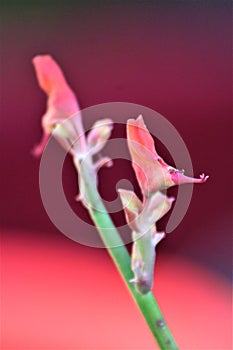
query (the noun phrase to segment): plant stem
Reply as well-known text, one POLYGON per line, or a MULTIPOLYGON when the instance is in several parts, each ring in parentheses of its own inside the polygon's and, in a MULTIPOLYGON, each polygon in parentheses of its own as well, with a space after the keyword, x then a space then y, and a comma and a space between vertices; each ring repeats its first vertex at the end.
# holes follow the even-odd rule
POLYGON ((74 163, 79 173, 79 182, 80 192, 82 189, 82 196, 86 196, 84 203, 87 208, 94 223, 105 245, 117 268, 125 282, 132 296, 144 317, 160 348, 164 350, 177 350, 178 347, 167 325, 155 299, 152 293, 142 294, 136 291, 134 285, 128 281, 133 278, 133 273, 131 269, 131 259, 126 248, 103 203, 97 189, 95 170, 91 161, 82 161, 81 164, 75 161, 74 163))

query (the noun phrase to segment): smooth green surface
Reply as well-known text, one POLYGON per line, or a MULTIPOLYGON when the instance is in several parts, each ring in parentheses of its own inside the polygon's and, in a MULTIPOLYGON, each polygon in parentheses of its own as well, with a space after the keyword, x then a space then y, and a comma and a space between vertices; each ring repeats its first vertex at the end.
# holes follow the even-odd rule
POLYGON ((161 349, 171 350, 178 349, 178 347, 173 337, 164 320, 163 316, 153 295, 151 292, 143 295, 137 292, 133 284, 128 281, 133 278, 133 273, 131 269, 131 259, 126 248, 102 202, 97 189, 96 180, 95 182, 96 175, 91 162, 83 162, 76 168, 79 172, 79 184, 88 205, 86 205, 93 220, 108 251, 127 286, 136 303, 144 317, 156 340, 161 349))

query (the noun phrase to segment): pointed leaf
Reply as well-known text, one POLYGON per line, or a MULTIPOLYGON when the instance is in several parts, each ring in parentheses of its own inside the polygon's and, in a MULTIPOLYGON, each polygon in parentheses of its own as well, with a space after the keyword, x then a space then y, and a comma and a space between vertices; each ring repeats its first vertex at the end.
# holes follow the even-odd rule
POLYGON ((138 226, 137 219, 142 209, 142 204, 141 202, 133 191, 118 189, 118 192, 123 205, 123 208, 125 213, 126 221, 133 231, 139 231, 140 229, 138 226))
POLYGON ((91 154, 95 154, 101 151, 105 145, 111 134, 112 128, 113 128, 112 121, 111 119, 104 119, 96 122, 92 127, 92 128, 87 137, 87 141, 89 150, 91 154))

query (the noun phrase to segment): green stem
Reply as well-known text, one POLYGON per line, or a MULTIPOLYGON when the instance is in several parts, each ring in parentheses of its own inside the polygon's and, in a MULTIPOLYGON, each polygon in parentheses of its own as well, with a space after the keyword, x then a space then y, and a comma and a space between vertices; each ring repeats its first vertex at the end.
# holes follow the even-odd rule
POLYGON ((127 250, 106 209, 101 200, 101 198, 98 192, 96 182, 96 174, 92 162, 84 161, 80 163, 75 162, 75 166, 79 172, 79 185, 82 195, 85 199, 84 203, 89 211, 92 219, 96 226, 105 245, 117 268, 125 282, 132 296, 140 310, 152 332, 160 348, 166 350, 177 350, 178 347, 167 325, 155 299, 152 293, 142 294, 136 291, 134 285, 128 281, 133 278, 133 273, 131 269, 131 260, 127 250))

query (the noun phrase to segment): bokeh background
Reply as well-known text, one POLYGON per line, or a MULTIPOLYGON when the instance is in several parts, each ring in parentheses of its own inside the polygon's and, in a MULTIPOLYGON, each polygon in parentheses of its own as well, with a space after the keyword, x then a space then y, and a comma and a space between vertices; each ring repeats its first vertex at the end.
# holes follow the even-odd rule
MULTIPOLYGON (((188 281, 192 279, 192 268, 200 270, 218 282, 209 282, 209 296, 219 284, 224 290, 221 299, 225 302, 230 289, 232 261, 231 226, 231 125, 232 106, 231 44, 231 1, 50 1, 16 1, 6 0, 1 2, 1 177, 2 276, 3 294, 2 333, 3 349, 44 348, 56 349, 61 348, 89 349, 87 344, 79 342, 80 332, 61 338, 59 344, 52 343, 50 332, 43 327, 44 322, 51 324, 64 313, 60 327, 64 326, 65 321, 75 323, 71 302, 69 315, 63 299, 76 300, 75 296, 82 292, 87 301, 79 304, 89 313, 97 303, 100 311, 99 325, 86 322, 90 327, 81 334, 101 334, 101 325, 111 315, 106 312, 105 298, 100 301, 93 296, 95 284, 105 286, 116 283, 115 290, 121 290, 121 283, 110 262, 105 251, 81 246, 59 233, 50 221, 41 202, 38 182, 39 160, 34 159, 30 153, 33 146, 41 137, 40 118, 45 109, 45 96, 38 88, 31 62, 34 55, 44 53, 52 54, 61 65, 83 108, 101 103, 117 101, 141 104, 153 109, 165 116, 176 128, 183 138, 190 152, 196 177, 203 171, 211 176, 205 185, 195 187, 191 204, 187 213, 179 227, 162 242, 158 250, 158 271, 170 271, 166 261, 171 261, 172 276, 180 276, 180 287, 192 289, 188 281), (172 269, 177 264, 178 268, 192 266, 183 273, 172 269), (63 300, 63 310, 58 311, 63 300), (35 343, 38 335, 41 343, 35 343)), ((103 196, 109 200, 115 199, 116 191, 110 191, 121 177, 132 173, 129 164, 123 170, 115 167, 101 171, 103 196)), ((67 196, 74 207, 73 197, 77 191, 76 179, 71 162, 67 159, 66 178, 67 196)), ((223 339, 229 339, 229 328, 222 319, 215 323, 216 329, 223 335, 215 349, 229 349, 223 339)), ((151 349, 154 343, 145 329, 136 345, 141 349, 151 349)), ((172 277, 168 280, 162 276, 163 288, 172 290, 172 277)), ((213 349, 208 345, 200 343, 184 349, 213 349)), ((133 343, 123 342, 115 348, 130 349, 133 343)), ((128 296, 125 291, 125 303, 117 308, 128 308, 128 296)), ((200 307, 201 295, 194 303, 194 310, 200 307)), ((207 283, 205 292, 208 300, 208 277, 200 281, 207 283)), ((213 313, 217 301, 208 302, 213 313)), ((111 347, 99 342, 98 347, 102 349, 111 347)), ((187 304, 196 294, 194 289, 187 304)), ((132 328, 125 333, 131 338, 132 328)), ((177 301, 180 311, 183 301, 177 301)), ((110 335, 114 334, 108 321, 110 335)), ((98 288, 97 295, 101 294, 102 289, 98 288)), ((77 307, 76 315, 82 310, 77 307)), ((55 336, 63 334, 59 330, 55 336)), ((161 296, 164 290, 161 286, 161 296)))

